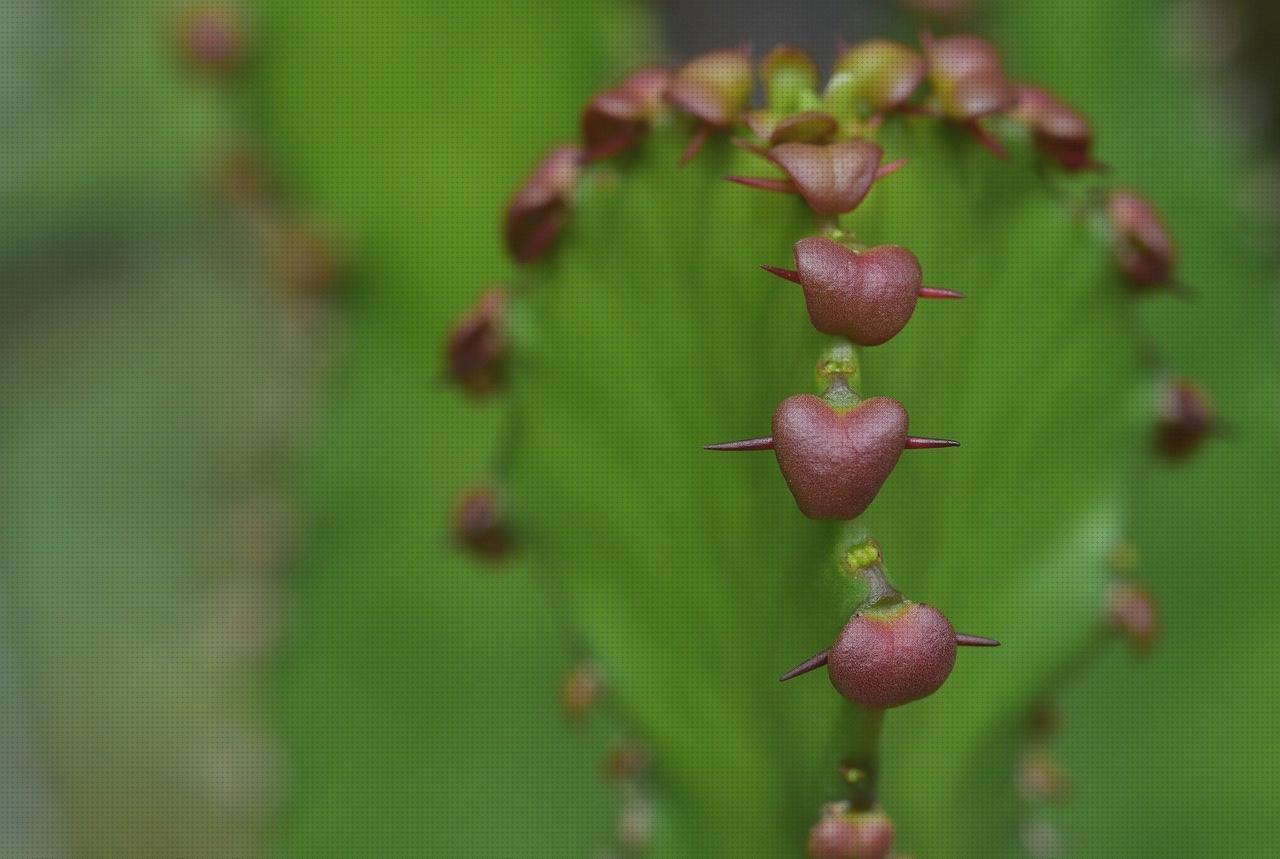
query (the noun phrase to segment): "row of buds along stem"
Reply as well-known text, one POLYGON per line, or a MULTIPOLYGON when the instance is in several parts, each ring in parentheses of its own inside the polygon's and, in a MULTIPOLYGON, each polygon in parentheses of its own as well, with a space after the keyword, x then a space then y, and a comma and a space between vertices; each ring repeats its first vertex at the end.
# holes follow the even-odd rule
MULTIPOLYGON (((886 162, 884 149, 871 139, 889 117, 928 118, 959 128, 1002 159, 1008 151, 985 122, 1003 132, 1018 129, 1035 145, 1042 163, 1069 173, 1104 169, 1092 155, 1093 131, 1087 117, 1044 88, 1011 81, 992 45, 975 35, 934 36, 924 32, 920 49, 882 38, 843 48, 824 88, 812 59, 791 45, 774 48, 759 65, 767 103, 754 109, 749 103, 755 81, 749 50, 741 48, 704 53, 672 71, 658 67, 643 68, 590 99, 581 116, 581 141, 550 149, 511 197, 504 215, 505 246, 518 264, 533 264, 550 254, 570 223, 578 183, 592 163, 634 151, 655 125, 683 121, 690 137, 679 162, 689 163, 713 135, 750 134, 729 139, 779 172, 779 176, 727 176, 732 183, 797 196, 815 213, 818 230, 793 245, 794 268, 762 265, 767 272, 800 286, 812 326, 838 340, 817 367, 822 395, 800 394, 785 399, 773 413, 772 435, 707 446, 721 451, 772 451, 801 512, 812 519, 855 520, 868 508, 905 450, 955 447, 957 441, 909 435, 906 407, 891 397, 862 398, 858 349, 886 344, 909 324, 920 298, 962 299, 962 293, 926 284, 920 262, 910 250, 894 244, 868 246, 840 228, 838 219, 856 209, 880 181, 907 165, 904 158, 886 162)), ((953 669, 957 646, 996 646, 992 639, 958 633, 938 609, 906 598, 888 583, 878 544, 860 537, 841 550, 843 574, 862 585, 863 598, 831 646, 782 676, 784 681, 825 665, 834 688, 852 702, 875 713, 920 699, 939 689, 953 669)), ((1117 270, 1135 293, 1186 292, 1175 275, 1175 246, 1155 209, 1134 191, 1116 190, 1107 197, 1102 216, 1117 270)), ((445 347, 448 376, 473 395, 489 395, 503 386, 508 349, 506 291, 493 287, 452 328, 445 347)), ((850 809, 831 807, 811 835, 810 850, 814 856, 883 856, 889 851, 894 831, 864 784, 850 809)), ((1187 383, 1170 387, 1157 434, 1157 448, 1168 459, 1183 458, 1217 427, 1208 399, 1187 383)), ((510 541, 494 491, 470 492, 459 505, 455 529, 461 543, 490 558, 505 555, 510 541)), ((1133 613, 1118 608, 1107 616, 1113 628, 1132 627, 1133 613)))

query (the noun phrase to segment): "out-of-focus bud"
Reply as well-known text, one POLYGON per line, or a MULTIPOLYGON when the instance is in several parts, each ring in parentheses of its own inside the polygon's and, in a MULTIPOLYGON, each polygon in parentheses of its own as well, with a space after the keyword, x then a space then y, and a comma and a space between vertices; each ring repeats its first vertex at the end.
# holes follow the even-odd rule
POLYGON ((1172 239, 1162 220, 1154 208, 1135 191, 1120 189, 1112 192, 1108 200, 1107 210, 1112 230, 1113 255, 1118 267, 1137 291, 1149 291, 1176 286, 1173 282, 1173 272, 1176 261, 1176 250, 1172 239))
POLYGON ((1159 417, 1156 429, 1156 446, 1159 453, 1166 459, 1173 461, 1185 460, 1195 453, 1209 436, 1214 433, 1217 425, 1215 410, 1212 401, 1202 387, 1189 379, 1178 378, 1167 381, 1159 395, 1159 417))
POLYGON ((543 158, 513 196, 507 207, 504 220, 504 235, 507 248, 516 261, 523 264, 536 260, 550 250, 569 220, 572 192, 580 176, 582 152, 572 145, 562 145, 555 148, 543 158))
POLYGON ((490 395, 501 386, 505 379, 508 342, 504 321, 506 293, 503 287, 494 287, 485 291, 474 304, 454 325, 446 337, 445 348, 445 363, 448 376, 469 392, 478 396, 490 395))
POLYGON ((587 718, 599 703, 604 693, 604 685, 597 669, 592 663, 585 661, 574 665, 561 683, 560 698, 562 710, 569 721, 580 724, 587 718))
POLYGON ((881 859, 889 854, 895 837, 895 830, 892 822, 882 810, 851 811, 847 803, 832 803, 824 807, 822 816, 810 831, 807 847, 809 859, 881 859))
POLYGON ((193 68, 215 76, 226 76, 240 70, 247 55, 247 35, 244 17, 240 8, 232 3, 211 2, 193 5, 181 15, 176 26, 177 41, 180 49, 193 68))
POLYGON ((1105 619, 1109 628, 1125 637, 1132 650, 1140 654, 1150 653, 1159 635, 1159 610, 1153 594, 1143 586, 1130 581, 1118 579, 1112 582, 1107 591, 1105 610, 1105 619))
POLYGON ((512 549, 513 541, 506 522, 502 501, 496 490, 488 486, 479 486, 463 492, 455 506, 453 521, 454 535, 459 544, 480 558, 491 561, 497 561, 506 557, 512 549))

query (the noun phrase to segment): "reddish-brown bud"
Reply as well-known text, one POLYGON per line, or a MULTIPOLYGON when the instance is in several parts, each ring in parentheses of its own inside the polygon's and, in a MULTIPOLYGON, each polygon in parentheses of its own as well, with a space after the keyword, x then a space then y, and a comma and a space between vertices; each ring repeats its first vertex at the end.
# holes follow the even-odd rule
POLYGON ((465 491, 459 498, 454 509, 454 534, 459 544, 485 560, 496 561, 506 557, 512 549, 513 542, 505 520, 503 505, 498 493, 490 487, 482 486, 465 491))
POLYGON ((1108 626, 1125 637, 1134 651, 1143 654, 1149 653, 1159 636, 1159 613, 1156 601, 1152 593, 1144 587, 1131 581, 1115 580, 1109 587, 1106 600, 1105 615, 1108 626))
POLYGON ((829 114, 818 111, 807 111, 782 116, 766 111, 753 111, 744 115, 744 120, 755 135, 773 145, 785 143, 798 143, 825 144, 830 142, 839 129, 838 121, 829 114))
POLYGON ((649 764, 649 755, 647 750, 641 745, 637 743, 625 743, 614 748, 606 757, 603 766, 603 773, 608 780, 615 781, 626 781, 633 780, 641 776, 647 771, 649 764))
POLYGON ((842 53, 836 62, 823 99, 830 106, 841 105, 843 116, 857 105, 872 113, 881 113, 901 107, 916 93, 927 74, 928 66, 923 56, 905 44, 886 39, 875 39, 851 46, 842 53))
POLYGON ((1112 231, 1113 254, 1118 267, 1136 290, 1145 291, 1171 286, 1176 253, 1172 239, 1157 212, 1144 198, 1131 190, 1114 190, 1108 200, 1107 209, 1112 231))
POLYGON ((341 255, 332 236, 320 228, 299 223, 282 227, 274 235, 271 242, 270 255, 275 278, 290 297, 315 299, 327 297, 333 293, 341 274, 341 255))
POLYGON ((850 212, 860 204, 877 178, 897 169, 902 162, 879 167, 883 152, 879 146, 865 141, 845 141, 824 145, 805 143, 785 143, 775 146, 766 155, 773 163, 787 174, 787 181, 731 176, 726 178, 737 183, 769 190, 798 193, 818 215, 832 216, 850 212))
POLYGON ((200 71, 223 77, 240 69, 247 53, 246 27, 242 13, 235 4, 214 2, 198 4, 186 10, 178 20, 176 32, 179 48, 192 66, 200 71))
POLYGON ((1024 754, 1018 763, 1017 778, 1017 790, 1022 799, 1027 802, 1034 802, 1058 800, 1065 798, 1070 791, 1071 783, 1069 776, 1054 757, 1044 749, 1035 749, 1024 754))
POLYGON ((838 411, 825 401, 813 395, 795 395, 784 400, 775 411, 772 422, 774 449, 781 471, 802 513, 814 519, 854 519, 867 508, 895 466, 906 444, 908 419, 905 409, 895 400, 883 397, 870 398, 849 409, 838 411))
POLYGON ((484 292, 470 309, 457 321, 447 336, 445 346, 445 361, 448 375, 470 393, 480 396, 489 394, 501 386, 505 378, 508 341, 504 324, 506 293, 502 287, 494 287, 484 292))
POLYGON ((592 663, 583 661, 574 666, 565 677, 562 683, 560 693, 560 701, 563 713, 571 721, 577 723, 584 721, 598 704, 604 692, 603 682, 596 668, 592 663))
POLYGON ((1030 128, 1037 146, 1044 155, 1056 161, 1066 170, 1075 171, 1097 166, 1090 155, 1092 140, 1092 129, 1084 115, 1068 106, 1046 90, 1038 87, 1021 86, 1017 88, 1018 98, 1014 116, 1030 128))
POLYGON ((581 121, 583 139, 587 149, 585 156, 589 160, 619 153, 633 146, 647 133, 652 117, 662 106, 672 77, 667 69, 651 67, 634 72, 619 85, 596 95, 585 108, 581 121))
POLYGON ((832 803, 825 807, 821 819, 811 828, 807 845, 808 856, 812 859, 881 859, 889 854, 895 837, 895 830, 892 822, 882 810, 876 809, 860 812, 851 811, 846 803, 832 803))
POLYGON ((858 345, 875 346, 888 341, 902 330, 913 314, 922 284, 922 270, 914 254, 899 246, 885 245, 858 252, 825 237, 808 237, 794 244, 793 252, 809 315, 814 326, 821 332, 846 337, 858 345))
POLYGON ((1188 379, 1179 378, 1168 381, 1160 392, 1159 419, 1156 429, 1156 446, 1160 454, 1167 459, 1175 461, 1184 460, 1195 453, 1207 437, 1216 430, 1215 409, 1207 393, 1196 383, 1188 379))
POLYGON ((753 73, 751 61, 746 51, 730 49, 709 52, 693 58, 675 72, 667 92, 667 100, 682 111, 715 128, 728 128, 738 119, 750 96, 753 86, 753 73))
POLYGON ((574 146, 562 145, 555 148, 542 159, 509 202, 505 216, 504 231, 507 248, 517 262, 528 263, 545 254, 551 247, 568 222, 572 192, 580 175, 582 153, 574 146))
POLYGON ((956 657, 956 634, 947 618, 931 606, 904 600, 885 608, 866 609, 850 618, 830 650, 827 665, 831 682, 843 697, 867 709, 885 709, 902 705, 930 695, 939 688, 951 673, 956 657))
POLYGON ((1015 104, 1017 96, 1013 85, 1006 79, 998 53, 988 41, 974 35, 956 35, 939 39, 927 38, 924 42, 924 50, 929 63, 929 76, 938 106, 947 117, 958 122, 966 122, 1009 109, 1015 104))

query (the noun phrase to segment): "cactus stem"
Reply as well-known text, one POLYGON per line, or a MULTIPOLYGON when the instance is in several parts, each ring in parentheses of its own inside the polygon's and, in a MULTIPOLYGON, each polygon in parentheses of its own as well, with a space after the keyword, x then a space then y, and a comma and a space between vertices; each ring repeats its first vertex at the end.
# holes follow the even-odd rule
POLYGON ((829 653, 829 649, 826 649, 809 658, 780 677, 780 682, 785 682, 826 665, 828 660, 829 653))
POLYGON ((960 646, 981 647, 1000 647, 1000 642, 989 638, 961 633, 956 633, 955 638, 956 644, 960 646))
POLYGON ((922 298, 937 299, 962 299, 966 298, 965 294, 957 291, 935 287, 921 286, 917 293, 918 297, 922 298))
POLYGON ((801 283, 799 271, 763 264, 760 267, 764 270, 776 276, 795 283, 801 283))
POLYGON ((876 179, 881 179, 896 172, 908 164, 908 158, 903 157, 884 165, 880 166, 877 170, 876 175, 876 179))
POLYGON ((779 193, 786 193, 791 194, 798 193, 796 186, 791 180, 729 175, 724 177, 727 180, 747 187, 779 193))
POLYGON ((708 139, 712 129, 711 125, 706 122, 701 122, 698 126, 685 149, 682 153, 679 160, 679 164, 683 166, 687 164, 697 155, 708 139))
MULTIPOLYGON (((762 451, 774 449, 774 441, 772 437, 762 437, 707 445, 703 449, 715 451, 762 451)), ((903 450, 914 450, 933 449, 959 446, 960 442, 956 440, 926 437, 920 437, 908 436, 905 442, 903 450)))

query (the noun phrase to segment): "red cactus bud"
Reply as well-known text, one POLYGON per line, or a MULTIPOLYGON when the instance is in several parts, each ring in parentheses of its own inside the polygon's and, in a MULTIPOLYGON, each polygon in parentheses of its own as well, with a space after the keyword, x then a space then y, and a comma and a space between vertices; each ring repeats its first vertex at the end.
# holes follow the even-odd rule
POLYGON ((772 422, 775 453, 784 477, 803 515, 817 519, 852 519, 861 514, 874 498, 901 456, 907 437, 908 418, 905 409, 894 399, 879 397, 866 400, 847 410, 838 411, 825 401, 813 395, 795 395, 784 400, 775 411, 772 422))
POLYGON ((241 68, 247 51, 246 29, 242 12, 234 4, 214 2, 195 5, 185 11, 177 22, 177 39, 179 47, 191 65, 200 71, 219 76, 231 74, 241 68))
POLYGON ((675 72, 667 92, 667 100, 679 109, 699 120, 698 128, 681 158, 681 164, 686 163, 696 155, 712 129, 727 129, 735 123, 746 106, 753 87, 753 72, 747 50, 715 50, 694 58, 675 72))
POLYGON ((864 105, 872 113, 891 111, 904 105, 920 87, 928 71, 928 66, 923 56, 906 45, 887 39, 875 39, 848 47, 837 60, 824 97, 829 104, 836 103, 849 106, 856 102, 864 105))
POLYGON ((1160 394, 1160 415, 1156 430, 1156 443, 1158 451, 1167 459, 1174 461, 1184 460, 1196 452, 1207 437, 1213 433, 1217 425, 1214 406, 1204 389, 1189 379, 1175 379, 1167 382, 1160 394))
POLYGON ((1113 254, 1119 268, 1137 290, 1146 291, 1172 286, 1172 276, 1177 254, 1172 239, 1157 212, 1147 201, 1135 192, 1127 190, 1114 190, 1109 197, 1107 207, 1113 234, 1113 254))
POLYGON ((1070 778, 1053 756, 1043 749, 1035 749, 1024 754, 1018 763, 1017 782, 1018 792, 1024 801, 1031 802, 1058 800, 1065 798, 1069 794, 1071 786, 1070 778))
POLYGON ((595 666, 589 662, 581 662, 573 667, 565 677, 561 685, 560 700, 563 713, 571 721, 577 723, 584 721, 600 701, 604 690, 603 682, 595 666))
POLYGON ((501 499, 492 487, 482 486, 465 491, 456 502, 453 519, 455 537, 460 544, 482 559, 493 561, 501 560, 508 555, 512 548, 512 539, 506 524, 501 499))
POLYGON ((272 239, 270 254, 275 278, 289 296, 303 298, 323 298, 332 294, 341 275, 340 254, 333 238, 320 228, 302 224, 294 224, 281 228, 272 239))
POLYGON ((649 67, 633 73, 617 86, 596 95, 585 108, 581 122, 583 139, 587 149, 584 159, 589 161, 619 153, 633 146, 647 133, 651 118, 661 107, 671 80, 670 72, 660 67, 649 67))
POLYGON ((955 632, 947 618, 931 606, 905 600, 886 608, 866 609, 850 618, 830 651, 827 664, 830 680, 843 697, 867 709, 885 709, 902 705, 930 695, 947 679, 954 665, 957 645, 955 632))
POLYGON ((895 837, 895 830, 892 822, 884 812, 878 809, 862 812, 850 811, 846 803, 834 803, 825 807, 821 819, 810 831, 807 847, 808 856, 812 859, 881 859, 889 854, 895 837))
POLYGON ((1097 166, 1091 157, 1092 131, 1089 122, 1082 114, 1066 105, 1045 89, 1031 86, 1018 86, 1018 101, 1013 115, 1029 126, 1037 146, 1043 154, 1056 161, 1066 170, 1075 171, 1097 166))
POLYGON ((684 112, 715 128, 727 128, 735 122, 746 105, 753 86, 753 71, 748 53, 742 50, 733 49, 712 51, 693 58, 675 72, 667 92, 668 101, 684 112))
POLYGON ((846 337, 858 345, 873 346, 885 343, 901 331, 913 314, 922 284, 922 271, 917 259, 910 251, 896 245, 885 245, 858 252, 824 237, 809 237, 795 243, 793 252, 809 315, 814 327, 821 332, 846 337))
POLYGON ((505 215, 504 230, 507 249, 519 263, 529 263, 548 252, 569 220, 570 195, 580 175, 581 151, 572 145, 562 145, 553 149, 542 159, 509 202, 505 215))
POLYGON ((879 146, 863 141, 846 141, 823 145, 800 143, 784 143, 774 147, 766 156, 788 175, 785 181, 730 176, 726 178, 737 183, 769 190, 799 193, 817 215, 832 216, 850 212, 861 203, 878 177, 893 171, 887 168, 883 172, 880 163, 883 152, 879 146))
POLYGON ((456 322, 445 341, 445 361, 448 374, 467 391, 478 396, 490 394, 504 382, 508 344, 503 319, 506 302, 506 291, 501 287, 494 287, 484 292, 466 314, 456 322))
POLYGON ((1111 629, 1125 636, 1134 651, 1141 654, 1150 653, 1159 635, 1159 610, 1153 594, 1144 587, 1131 581, 1117 580, 1110 585, 1107 594, 1105 612, 1107 623, 1111 629))
POLYGON ((1015 104, 1017 96, 1013 85, 1005 78, 999 55, 991 44, 980 37, 969 35, 956 35, 939 39, 925 38, 924 48, 929 64, 929 77, 934 89, 934 96, 943 113, 952 120, 964 122, 1007 110, 1015 104))

